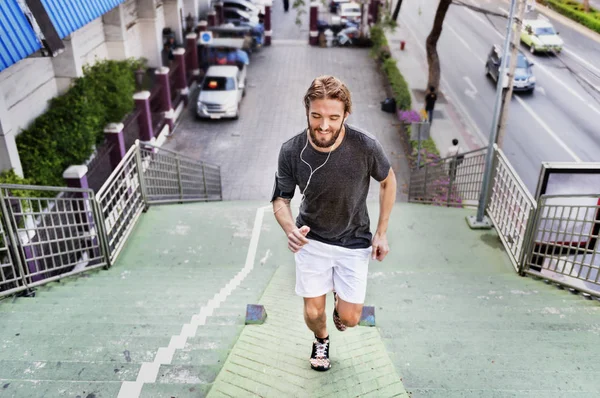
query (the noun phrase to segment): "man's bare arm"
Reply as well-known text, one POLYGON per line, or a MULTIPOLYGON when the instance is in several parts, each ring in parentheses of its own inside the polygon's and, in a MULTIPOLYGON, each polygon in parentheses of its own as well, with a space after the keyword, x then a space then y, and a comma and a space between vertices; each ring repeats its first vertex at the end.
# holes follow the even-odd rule
POLYGON ((380 184, 380 209, 377 230, 373 238, 372 244, 373 248, 372 258, 381 261, 386 257, 389 252, 389 246, 387 240, 387 229, 390 216, 396 197, 396 186, 397 184, 394 171, 391 167, 388 175, 380 184))
POLYGON ((303 246, 309 242, 305 237, 309 230, 309 228, 305 226, 301 228, 297 228, 292 215, 290 204, 291 200, 278 197, 273 202, 273 210, 276 219, 288 238, 288 248, 295 253, 303 246))

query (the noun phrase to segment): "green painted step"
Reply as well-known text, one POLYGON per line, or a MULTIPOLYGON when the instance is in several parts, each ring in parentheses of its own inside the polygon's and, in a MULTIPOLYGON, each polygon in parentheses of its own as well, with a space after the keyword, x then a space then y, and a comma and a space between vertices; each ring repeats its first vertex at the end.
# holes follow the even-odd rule
POLYGON ((161 365, 157 376, 156 383, 175 384, 206 384, 213 383, 223 364, 218 364, 216 365, 161 365))
MULTIPOLYGON (((596 372, 587 372, 583 371, 571 372, 544 371, 532 368, 529 372, 504 370, 492 371, 476 369, 452 369, 444 368, 436 371, 437 378, 436 382, 448 389, 488 389, 497 390, 505 388, 509 382, 512 389, 527 390, 531 389, 535 390, 542 389, 547 391, 549 396, 554 396, 552 391, 594 392, 589 397, 600 396, 600 391, 597 380, 594 376, 596 372)), ((408 389, 415 388, 426 388, 431 385, 427 372, 422 369, 411 367, 402 370, 403 379, 408 389)))
POLYGON ((140 397, 141 398, 166 398, 170 397, 185 398, 200 398, 205 397, 210 388, 210 384, 193 383, 191 384, 179 383, 175 384, 171 383, 167 384, 161 383, 144 383, 140 397))
POLYGON ((94 381, 98 382, 107 381, 135 381, 140 368, 140 364, 129 363, 125 362, 86 362, 64 361, 59 362, 51 361, 37 361, 33 362, 25 361, 0 361, 0 379, 25 380, 44 380, 67 381, 94 381))
POLYGON ((85 381, 81 382, 61 381, 42 381, 4 380, 0 379, 0 397, 21 398, 46 397, 63 397, 100 398, 113 398, 117 396, 121 386, 121 382, 103 382, 85 381))
POLYGON ((442 365, 447 368, 456 369, 464 368, 469 369, 494 370, 520 370, 526 372, 539 367, 542 363, 545 371, 600 371, 600 364, 595 357, 582 358, 576 362, 571 361, 570 351, 558 350, 547 352, 535 357, 528 354, 516 354, 511 351, 505 350, 497 352, 488 352, 482 353, 477 350, 466 349, 460 352, 430 352, 426 353, 420 349, 397 352, 389 351, 388 352, 393 361, 398 364, 399 370, 409 367, 422 368, 434 368, 442 365))
POLYGON ((499 398, 546 398, 550 397, 557 398, 588 398, 593 396, 594 392, 559 391, 537 389, 532 391, 513 389, 466 389, 454 390, 450 389, 418 388, 410 389, 413 397, 426 398, 465 398, 474 397, 499 398))

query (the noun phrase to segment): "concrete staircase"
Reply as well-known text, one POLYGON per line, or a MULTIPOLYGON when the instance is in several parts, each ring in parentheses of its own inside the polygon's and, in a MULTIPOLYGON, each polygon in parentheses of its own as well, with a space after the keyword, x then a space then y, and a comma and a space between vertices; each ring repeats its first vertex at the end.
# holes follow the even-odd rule
MULTIPOLYGON (((124 381, 136 382, 143 363, 153 363, 161 347, 169 347, 172 337, 179 335, 185 325, 244 267, 257 206, 224 203, 153 207, 141 219, 121 256, 111 269, 93 272, 40 287, 35 298, 10 298, 0 302, 0 397, 70 396, 93 397, 117 397, 124 381)), ((141 393, 142 397, 189 396, 205 396, 243 327, 246 305, 258 301, 275 268, 273 257, 260 262, 267 250, 264 245, 257 249, 257 266, 206 319, 205 325, 198 327, 195 337, 188 338, 183 349, 175 350, 170 364, 161 364, 154 383, 143 383, 141 393)))

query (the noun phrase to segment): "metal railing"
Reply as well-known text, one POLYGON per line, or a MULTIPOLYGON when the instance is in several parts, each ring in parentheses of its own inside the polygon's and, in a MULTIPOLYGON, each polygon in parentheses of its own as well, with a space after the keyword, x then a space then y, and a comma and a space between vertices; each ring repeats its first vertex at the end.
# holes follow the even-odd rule
POLYGON ((168 202, 203 201, 209 201, 222 200, 220 167, 207 164, 165 149, 143 144, 140 151, 144 169, 144 178, 148 203, 155 204, 168 202))
POLYGON ((536 202, 501 150, 494 145, 495 153, 490 198, 487 204, 486 211, 506 249, 515 269, 519 272, 525 255, 526 237, 527 233, 530 229, 529 225, 533 220, 536 207, 536 202))
MULTIPOLYGON (((516 271, 522 274, 534 275, 600 298, 600 195, 543 196, 536 202, 502 151, 495 144, 489 199, 486 205, 486 211, 516 271)), ((465 153, 463 162, 459 162, 460 155, 444 159, 431 159, 421 168, 413 171, 410 181, 409 201, 447 206, 464 206, 467 200, 478 200, 481 191, 486 149, 465 153)))
POLYGON ((524 263, 523 272, 556 282, 561 285, 596 296, 600 296, 600 249, 599 245, 600 219, 600 195, 544 195, 538 201, 536 217, 529 235, 527 254, 524 263))
POLYGON ((106 237, 106 251, 109 256, 110 263, 114 262, 123 247, 135 224, 145 207, 143 187, 143 181, 139 172, 139 146, 136 142, 129 150, 103 186, 98 192, 97 197, 102 223, 106 237))
POLYGON ((425 165, 413 171, 410 176, 409 193, 409 202, 459 207, 473 203, 478 199, 481 190, 485 163, 486 148, 480 149, 441 159, 435 158, 427 160, 425 165))
POLYGON ((4 242, 0 244, 4 257, 0 262, 4 265, 0 277, 0 295, 12 294, 48 282, 107 265, 103 242, 103 237, 99 227, 99 217, 93 190, 83 189, 14 185, 0 185, 0 203, 4 228, 2 236, 4 242))
POLYGON ((182 156, 175 152, 136 141, 96 195, 93 190, 58 187, 46 187, 0 184, 0 297, 16 293, 29 288, 95 268, 109 266, 115 261, 143 211, 151 204, 178 202, 222 200, 220 168, 182 156))

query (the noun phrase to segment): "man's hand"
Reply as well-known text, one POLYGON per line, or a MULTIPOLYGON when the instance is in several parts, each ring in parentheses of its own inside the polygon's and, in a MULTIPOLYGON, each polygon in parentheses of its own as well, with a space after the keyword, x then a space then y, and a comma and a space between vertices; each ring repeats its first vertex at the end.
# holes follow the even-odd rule
POLYGON ((375 233, 372 243, 373 250, 372 253, 372 259, 375 260, 382 261, 386 256, 389 252, 389 247, 386 234, 381 234, 375 233))
POLYGON ((298 252, 304 245, 308 243, 306 236, 311 229, 307 226, 303 226, 300 228, 296 228, 291 231, 288 235, 288 248, 294 253, 298 252))

